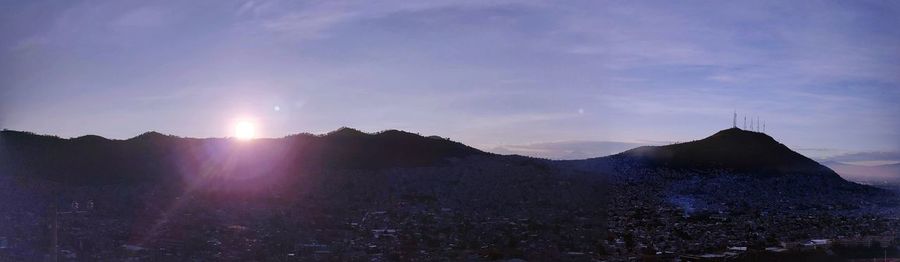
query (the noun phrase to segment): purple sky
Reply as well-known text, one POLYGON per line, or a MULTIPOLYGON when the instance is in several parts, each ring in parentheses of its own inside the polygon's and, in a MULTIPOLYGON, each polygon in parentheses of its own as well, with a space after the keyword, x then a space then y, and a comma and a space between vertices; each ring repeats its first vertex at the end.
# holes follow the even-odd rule
POLYGON ((200 1, 3 1, 0 16, 0 127, 70 137, 93 134, 114 138, 128 138, 149 130, 191 137, 228 137, 236 118, 253 118, 261 135, 273 138, 299 132, 323 133, 345 125, 368 131, 400 129, 427 135, 436 134, 486 150, 558 158, 576 158, 605 155, 638 145, 699 139, 731 125, 733 111, 763 118, 772 137, 813 158, 851 153, 900 152, 900 1, 545 1, 200 1))

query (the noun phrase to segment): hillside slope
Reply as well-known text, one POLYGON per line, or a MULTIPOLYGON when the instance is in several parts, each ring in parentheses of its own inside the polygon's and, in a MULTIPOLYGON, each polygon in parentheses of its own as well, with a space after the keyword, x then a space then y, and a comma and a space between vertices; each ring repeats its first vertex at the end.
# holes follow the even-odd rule
POLYGON ((812 175, 818 175, 839 179, 838 175, 833 171, 811 159, 804 156, 790 149, 770 136, 763 133, 743 130, 736 128, 730 128, 716 133, 706 138, 690 142, 661 146, 645 146, 626 151, 613 156, 628 158, 645 165, 678 169, 723 169, 740 172, 750 172, 758 174, 773 175, 799 174, 812 175))

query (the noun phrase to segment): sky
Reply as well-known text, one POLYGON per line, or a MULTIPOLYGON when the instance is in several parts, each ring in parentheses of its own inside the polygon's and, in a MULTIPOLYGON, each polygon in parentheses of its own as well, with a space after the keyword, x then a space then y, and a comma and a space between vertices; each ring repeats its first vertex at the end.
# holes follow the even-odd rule
POLYGON ((68 137, 94 134, 123 140, 150 130, 187 137, 229 137, 237 120, 253 121, 260 136, 278 137, 301 132, 322 133, 346 126, 370 132, 393 129, 447 137, 487 151, 566 159, 600 156, 639 146, 695 140, 732 126, 733 115, 758 117, 766 123, 766 132, 795 150, 818 159, 840 156, 898 156, 900 141, 900 2, 894 1, 414 1, 243 1, 215 0, 181 1, 38 1, 0 1, 0 127, 68 137))

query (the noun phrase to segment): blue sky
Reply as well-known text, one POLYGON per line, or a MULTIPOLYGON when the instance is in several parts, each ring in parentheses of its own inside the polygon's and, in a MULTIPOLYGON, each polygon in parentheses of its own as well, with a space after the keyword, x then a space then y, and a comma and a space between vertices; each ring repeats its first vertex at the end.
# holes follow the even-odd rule
POLYGON ((900 3, 893 1, 545 1, 3 1, 0 18, 0 127, 70 137, 92 134, 113 138, 128 138, 149 130, 191 137, 229 137, 235 119, 253 119, 262 136, 277 137, 300 132, 323 133, 345 125, 368 131, 395 129, 445 136, 485 150, 560 158, 575 158, 612 153, 628 146, 698 139, 730 126, 733 113, 763 118, 771 135, 803 154, 819 157, 853 153, 900 151, 900 20, 900 3))

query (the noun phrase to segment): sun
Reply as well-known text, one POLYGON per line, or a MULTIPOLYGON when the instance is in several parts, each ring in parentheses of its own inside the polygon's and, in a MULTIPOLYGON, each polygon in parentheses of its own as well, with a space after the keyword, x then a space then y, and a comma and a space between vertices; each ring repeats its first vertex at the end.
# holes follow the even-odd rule
POLYGON ((235 125, 234 132, 234 137, 241 140, 248 140, 252 139, 256 137, 255 128, 254 124, 248 121, 240 121, 235 125))

